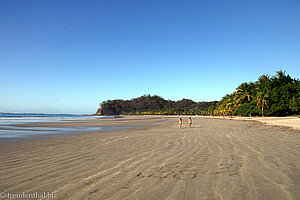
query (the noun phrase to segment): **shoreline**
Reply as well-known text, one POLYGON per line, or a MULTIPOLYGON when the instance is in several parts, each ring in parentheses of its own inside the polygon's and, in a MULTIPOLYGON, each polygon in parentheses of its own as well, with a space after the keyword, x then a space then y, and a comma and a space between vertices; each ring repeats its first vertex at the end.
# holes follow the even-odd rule
POLYGON ((35 139, 49 138, 54 137, 88 133, 108 131, 116 131, 124 129, 132 129, 140 126, 136 123, 132 123, 128 117, 126 123, 122 123, 121 117, 117 120, 112 118, 102 118, 100 119, 88 119, 84 120, 80 119, 76 120, 47 121, 33 122, 30 121, 26 123, 15 123, 0 124, 0 144, 18 142, 27 141, 35 139))

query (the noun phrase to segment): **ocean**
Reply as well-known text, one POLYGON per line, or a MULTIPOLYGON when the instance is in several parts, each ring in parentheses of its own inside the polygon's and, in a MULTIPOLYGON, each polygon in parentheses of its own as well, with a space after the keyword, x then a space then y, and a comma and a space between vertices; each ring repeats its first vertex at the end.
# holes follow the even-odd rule
POLYGON ((35 136, 48 135, 61 135, 78 133, 82 132, 86 132, 102 130, 111 130, 118 129, 118 127, 104 127, 96 126, 92 127, 88 126, 83 126, 61 127, 38 127, 40 126, 35 127, 34 123, 43 122, 60 122, 76 120, 76 121, 80 120, 84 120, 104 118, 111 118, 114 116, 97 116, 85 114, 80 115, 70 114, 52 114, 30 113, 0 113, 0 143, 8 141, 6 139, 26 138, 30 138, 35 136), (27 127, 17 126, 15 125, 25 124, 29 123, 33 123, 31 127, 27 127))
POLYGON ((103 118, 112 117, 110 116, 97 116, 85 114, 75 115, 77 114, 52 114, 34 113, 0 113, 0 120, 26 120, 26 119, 30 120, 34 119, 41 120, 60 120, 64 119, 68 120, 77 119, 90 119, 103 118))

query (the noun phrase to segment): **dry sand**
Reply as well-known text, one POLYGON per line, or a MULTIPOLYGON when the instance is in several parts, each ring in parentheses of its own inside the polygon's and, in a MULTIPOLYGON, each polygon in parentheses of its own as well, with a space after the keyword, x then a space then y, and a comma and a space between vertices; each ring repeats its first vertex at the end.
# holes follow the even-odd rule
POLYGON ((300 130, 300 117, 260 117, 239 117, 233 116, 235 117, 231 117, 225 116, 227 117, 211 116, 200 116, 198 117, 210 118, 223 119, 240 120, 253 121, 257 121, 267 125, 274 126, 278 126, 289 127, 298 130, 300 130))
POLYGON ((255 120, 263 123, 268 125, 279 126, 283 126, 290 127, 295 129, 300 130, 300 118, 298 117, 262 117, 260 118, 252 118, 252 120, 255 120))
POLYGON ((99 200, 114 199, 119 200, 143 199, 152 200, 167 199, 172 200, 201 199, 264 199, 271 200, 300 199, 300 159, 299 155, 300 151, 299 131, 277 127, 270 127, 254 121, 247 121, 195 118, 191 129, 187 127, 187 118, 183 119, 183 128, 179 129, 176 118, 167 118, 127 117, 116 121, 106 120, 97 120, 93 122, 63 123, 42 124, 41 126, 100 125, 143 126, 138 128, 115 131, 106 131, 28 140, 21 142, 0 144, 0 192, 20 193, 49 192, 57 195, 57 199, 95 199, 99 200))

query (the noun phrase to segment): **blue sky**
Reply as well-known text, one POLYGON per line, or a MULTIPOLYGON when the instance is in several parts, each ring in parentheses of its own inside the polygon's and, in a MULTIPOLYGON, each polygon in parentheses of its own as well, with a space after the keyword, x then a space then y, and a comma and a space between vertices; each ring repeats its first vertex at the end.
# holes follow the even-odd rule
POLYGON ((225 94, 233 92, 237 86, 243 82, 256 81, 261 74, 273 74, 280 69, 286 70, 293 78, 300 78, 300 1, 294 0, 225 0, 196 1, 157 0, 65 1, 27 1, 1 0, 0 5, 0 112, 88 113, 94 113, 102 101, 109 99, 129 99, 146 94, 157 94, 167 99, 178 100, 184 98, 189 98, 195 101, 203 101, 220 100, 225 94))

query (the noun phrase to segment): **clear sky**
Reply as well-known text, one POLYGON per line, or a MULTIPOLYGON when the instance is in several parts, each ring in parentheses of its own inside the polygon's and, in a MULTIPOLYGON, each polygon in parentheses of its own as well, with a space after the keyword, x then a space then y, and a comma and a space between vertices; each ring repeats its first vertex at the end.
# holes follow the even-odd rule
POLYGON ((100 1, 89 0, 75 1, 51 0, 47 1, 25 0, 0 0, 0 112, 84 113, 95 113, 101 102, 108 99, 129 99, 146 94, 155 94, 167 99, 177 100, 187 98, 197 101, 220 100, 225 94, 233 92, 237 86, 243 82, 256 81, 261 74, 273 74, 280 69, 286 70, 293 78, 300 78, 300 0, 197 0, 193 1, 183 0, 112 0, 100 1))

